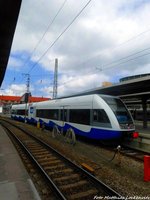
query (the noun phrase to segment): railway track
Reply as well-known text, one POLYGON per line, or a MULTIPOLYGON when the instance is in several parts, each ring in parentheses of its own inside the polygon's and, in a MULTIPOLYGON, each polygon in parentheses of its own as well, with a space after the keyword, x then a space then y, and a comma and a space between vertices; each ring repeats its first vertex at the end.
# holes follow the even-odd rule
POLYGON ((123 147, 120 152, 122 155, 133 158, 135 160, 139 161, 140 162, 144 162, 144 155, 148 155, 150 154, 146 153, 140 151, 133 148, 131 148, 123 147))
MULTIPOLYGON (((33 164, 31 172, 38 170, 34 168, 36 168, 40 171, 40 175, 37 172, 35 176, 40 176, 38 181, 40 183, 40 177, 44 178, 46 182, 45 182, 44 186, 46 186, 46 190, 53 190, 56 199, 66 199, 71 200, 75 199, 77 200, 84 199, 88 200, 94 199, 94 197, 104 197, 106 200, 106 196, 115 198, 121 197, 121 195, 96 178, 85 170, 68 159, 59 153, 54 149, 44 142, 30 133, 26 131, 21 128, 2 120, 2 124, 8 132, 10 137, 13 138, 23 153, 23 158, 24 156, 26 161, 29 157, 33 164)), ((31 164, 28 163, 31 169, 31 164)), ((48 199, 48 193, 47 196, 48 199)))
POLYGON ((96 154, 100 156, 98 157, 101 158, 101 159, 106 161, 109 162, 113 161, 116 157, 118 155, 125 157, 129 157, 137 161, 142 162, 144 161, 144 155, 150 155, 150 154, 130 147, 131 148, 124 146, 126 145, 119 145, 115 147, 113 146, 109 146, 105 144, 97 143, 92 143, 91 141, 87 142, 86 141, 82 141, 82 143, 90 145, 92 149, 99 149, 99 146, 101 150, 98 154, 98 150, 96 154), (112 153, 112 156, 109 155, 107 158, 107 152, 105 157, 105 151, 110 151, 108 152, 112 153), (103 151, 104 149, 104 153, 102 153, 103 151))

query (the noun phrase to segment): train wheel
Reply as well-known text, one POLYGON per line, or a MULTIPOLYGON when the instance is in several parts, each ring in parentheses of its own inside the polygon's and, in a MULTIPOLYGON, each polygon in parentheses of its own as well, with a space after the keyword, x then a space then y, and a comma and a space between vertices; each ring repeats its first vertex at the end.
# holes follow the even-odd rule
POLYGON ((57 126, 55 125, 53 128, 52 132, 52 136, 53 138, 57 137, 60 133, 60 132, 57 126))
POLYGON ((70 143, 71 144, 75 145, 76 141, 76 137, 73 129, 71 128, 69 128, 66 133, 65 138, 66 142, 70 143))

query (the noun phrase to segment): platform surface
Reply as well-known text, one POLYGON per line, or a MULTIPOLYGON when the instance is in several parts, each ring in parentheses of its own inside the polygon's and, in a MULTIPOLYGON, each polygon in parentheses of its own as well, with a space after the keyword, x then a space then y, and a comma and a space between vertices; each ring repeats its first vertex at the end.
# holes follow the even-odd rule
POLYGON ((35 188, 33 183, 28 174, 16 150, 9 138, 4 130, 0 124, 0 200, 40 200, 38 193, 35 188))

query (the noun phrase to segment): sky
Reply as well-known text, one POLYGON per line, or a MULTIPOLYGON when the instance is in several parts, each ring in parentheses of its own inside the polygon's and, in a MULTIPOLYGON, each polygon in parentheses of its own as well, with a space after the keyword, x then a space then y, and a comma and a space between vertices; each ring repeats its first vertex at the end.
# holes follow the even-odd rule
POLYGON ((58 58, 58 97, 74 94, 98 87, 102 87, 103 82, 110 82, 114 84, 118 83, 120 78, 139 74, 150 73, 150 11, 150 1, 148 0, 87 0, 79 0, 81 1, 71 0, 22 0, 21 8, 12 45, 11 51, 5 76, 0 91, 0 95, 13 95, 22 96, 26 91, 27 76, 30 76, 30 93, 34 96, 52 97, 54 77, 55 58, 58 58))

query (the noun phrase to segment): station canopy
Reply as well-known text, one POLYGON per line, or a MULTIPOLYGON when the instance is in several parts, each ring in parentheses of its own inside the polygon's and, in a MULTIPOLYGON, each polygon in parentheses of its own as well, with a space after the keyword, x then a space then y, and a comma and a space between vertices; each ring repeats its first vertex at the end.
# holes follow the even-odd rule
POLYGON ((9 57, 12 43, 15 30, 19 13, 22 0, 0 0, 0 87, 4 78, 5 72, 6 70, 9 57))
MULTIPOLYGON (((117 96, 121 97, 123 99, 128 99, 126 98, 133 99, 133 98, 142 99, 144 98, 149 99, 150 97, 150 74, 147 74, 143 75, 139 75, 132 78, 127 78, 122 81, 121 79, 120 83, 114 84, 110 86, 104 87, 95 88, 87 91, 80 92, 80 93, 68 96, 67 97, 71 97, 76 96, 94 94, 100 94, 117 96)), ((66 97, 61 97, 61 98, 65 98, 66 97)))

